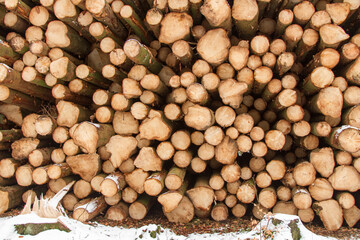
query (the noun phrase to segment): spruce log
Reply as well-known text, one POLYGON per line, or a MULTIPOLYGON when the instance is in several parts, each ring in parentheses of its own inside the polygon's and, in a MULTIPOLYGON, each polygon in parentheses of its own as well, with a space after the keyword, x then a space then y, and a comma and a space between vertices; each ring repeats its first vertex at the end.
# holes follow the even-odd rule
POLYGON ((330 148, 323 148, 319 149, 316 149, 310 152, 310 161, 313 165, 315 168, 317 172, 319 172, 322 177, 328 177, 333 173, 335 165, 334 154, 332 149, 330 148))
POLYGON ((156 172, 155 172, 152 174, 145 180, 144 185, 144 192, 150 196, 155 196, 159 195, 162 191, 165 185, 165 179, 167 172, 168 171, 162 170, 164 171, 156 172))
POLYGON ((235 26, 236 26, 239 37, 247 39, 251 39, 255 34, 257 30, 258 26, 259 7, 258 6, 257 2, 254 0, 235 0, 232 9, 232 17, 235 21, 235 26))
POLYGON ((193 219, 194 215, 194 207, 192 203, 189 199, 188 197, 184 196, 179 203, 176 208, 175 208, 171 211, 168 212, 164 210, 164 206, 163 208, 164 214, 167 218, 169 222, 180 223, 187 223, 191 221, 193 219))
POLYGON ((92 13, 95 19, 96 19, 104 24, 110 28, 110 30, 114 32, 121 39, 125 39, 127 36, 127 31, 126 29, 116 16, 112 10, 110 5, 104 0, 86 0, 85 3, 86 10, 87 10, 92 13))
POLYGON ((360 210, 355 206, 351 207, 353 208, 347 209, 343 209, 343 212, 344 218, 349 227, 353 228, 358 221, 359 221, 360 217, 360 210))
POLYGON ((339 190, 346 191, 354 192, 358 190, 360 185, 359 180, 360 182, 360 175, 353 166, 347 166, 343 165, 335 168, 334 172, 328 179, 331 184, 335 190, 339 190))
POLYGON ((53 148, 39 148, 41 149, 36 149, 31 152, 28 157, 28 160, 31 165, 35 167, 37 167, 45 165, 50 164, 51 160, 50 155, 51 157, 51 152, 55 149, 53 148))

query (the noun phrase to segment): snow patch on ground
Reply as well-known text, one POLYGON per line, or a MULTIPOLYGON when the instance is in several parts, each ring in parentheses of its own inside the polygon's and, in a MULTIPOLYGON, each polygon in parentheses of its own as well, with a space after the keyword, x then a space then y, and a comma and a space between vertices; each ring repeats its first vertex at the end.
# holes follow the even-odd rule
POLYGON ((91 225, 82 223, 73 219, 65 217, 59 217, 58 219, 42 218, 33 213, 32 214, 13 216, 15 217, 0 218, 0 240, 7 240, 19 239, 54 240, 58 239, 65 240, 106 240, 123 239, 130 240, 134 239, 143 240, 188 240, 192 239, 201 240, 205 240, 214 239, 219 240, 242 239, 269 239, 284 240, 293 239, 291 229, 289 224, 300 233, 301 239, 312 240, 330 240, 336 238, 324 237, 314 234, 305 227, 297 216, 281 214, 267 215, 250 231, 246 232, 242 231, 229 233, 199 234, 195 233, 187 236, 176 235, 171 229, 164 229, 154 224, 147 225, 137 229, 133 228, 111 227, 95 223, 91 225), (42 232, 35 236, 26 235, 22 236, 16 233, 14 226, 15 224, 36 223, 52 223, 60 221, 69 228, 72 232, 66 232, 58 230, 49 230, 42 232))

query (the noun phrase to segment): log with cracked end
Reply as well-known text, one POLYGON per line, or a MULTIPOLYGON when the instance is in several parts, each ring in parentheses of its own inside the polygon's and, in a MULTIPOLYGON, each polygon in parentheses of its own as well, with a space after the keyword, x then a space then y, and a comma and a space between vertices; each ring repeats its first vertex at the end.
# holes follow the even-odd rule
POLYGON ((187 194, 194 205, 195 208, 199 210, 209 211, 210 210, 215 197, 214 190, 210 187, 208 183, 209 177, 205 175, 203 175, 198 177, 194 186, 192 189, 187 190, 187 194))
POLYGON ((210 30, 199 40, 197 46, 197 50, 201 57, 213 66, 217 66, 227 60, 229 53, 229 49, 231 45, 230 41, 225 30, 221 28, 210 30))
POLYGON ((90 182, 94 176, 95 177, 101 170, 101 163, 100 158, 98 154, 79 154, 75 156, 70 156, 66 158, 66 163, 68 163, 74 174, 76 174, 80 175, 80 177, 86 181, 90 182))
POLYGON ((164 141, 170 138, 170 136, 172 132, 172 127, 170 123, 168 122, 163 113, 164 112, 154 110, 150 110, 150 111, 147 118, 143 121, 139 127, 140 137, 145 139, 152 140, 164 141))
POLYGON ((165 212, 163 209, 164 213, 164 214, 167 218, 169 222, 179 223, 181 224, 190 222, 193 218, 195 214, 193 203, 190 201, 188 197, 184 196, 179 203, 176 208, 169 212, 165 212))
POLYGON ((248 85, 244 82, 239 82, 233 79, 227 79, 220 82, 218 90, 223 103, 229 105, 234 108, 239 108, 241 103, 242 103, 243 97, 242 95, 247 91, 248 91, 248 85))
POLYGON ((127 136, 115 135, 110 138, 109 142, 104 146, 106 146, 106 150, 111 154, 110 160, 114 167, 116 168, 120 166, 122 162, 128 159, 136 150, 138 141, 133 137, 131 136, 127 136))
POLYGON ((190 29, 193 25, 193 20, 189 14, 185 13, 179 13, 171 12, 167 14, 166 14, 164 18, 162 19, 161 24, 159 39, 160 43, 170 44, 175 42, 176 41, 181 39, 188 40, 190 36, 190 29))
POLYGON ((162 169, 163 162, 159 157, 153 147, 145 147, 141 148, 139 153, 137 157, 135 158, 134 163, 135 166, 144 170, 145 171, 161 171, 162 169))
POLYGON ((125 174, 125 179, 128 185, 139 194, 141 194, 145 192, 144 184, 146 180, 150 175, 150 173, 141 169, 135 169, 134 171, 125 174))
POLYGON ((334 231, 338 230, 342 225, 343 223, 343 211, 341 207, 336 200, 332 199, 323 201, 317 202, 315 202, 312 206, 316 214, 320 216, 320 218, 324 225, 327 230, 334 231))

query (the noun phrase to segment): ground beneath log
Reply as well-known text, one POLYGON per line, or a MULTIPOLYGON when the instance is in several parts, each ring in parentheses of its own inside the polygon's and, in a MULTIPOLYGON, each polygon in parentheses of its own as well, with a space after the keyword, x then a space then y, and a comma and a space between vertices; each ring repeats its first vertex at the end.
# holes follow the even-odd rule
MULTIPOLYGON (((129 218, 122 222, 113 221, 105 219, 103 215, 96 217, 89 225, 93 226, 97 225, 94 222, 107 226, 113 226, 111 227, 121 226, 125 228, 137 228, 137 229, 153 224, 160 226, 164 229, 170 229, 177 235, 189 236, 189 234, 197 233, 198 234, 215 234, 213 233, 223 234, 233 232, 245 232, 253 230, 258 225, 259 221, 248 217, 237 219, 231 216, 228 220, 221 222, 216 222, 209 219, 204 219, 194 218, 190 223, 184 224, 176 224, 168 222, 165 216, 157 209, 153 209, 144 220, 139 221, 129 218)), ((305 224, 303 225, 312 232, 318 235, 340 239, 360 239, 360 230, 358 225, 353 228, 343 227, 334 232, 326 230, 322 225, 319 219, 315 219, 314 222, 305 224)), ((6 213, 0 215, 0 218, 15 216, 20 213, 20 209, 14 209, 6 213)), ((2 239, 0 232, 0 239, 2 239)))

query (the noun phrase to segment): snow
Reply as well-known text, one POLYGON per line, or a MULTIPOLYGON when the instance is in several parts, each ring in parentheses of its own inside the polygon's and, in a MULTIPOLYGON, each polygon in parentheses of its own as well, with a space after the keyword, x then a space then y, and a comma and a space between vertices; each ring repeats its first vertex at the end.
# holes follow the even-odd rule
POLYGON ((188 240, 192 239, 201 240, 206 240, 213 239, 220 240, 243 239, 266 239, 263 232, 272 232, 273 238, 269 237, 268 239, 272 239, 283 240, 292 239, 291 231, 288 225, 291 221, 298 220, 297 225, 301 234, 301 239, 314 240, 330 240, 336 238, 324 237, 314 234, 305 227, 297 216, 281 214, 267 215, 250 231, 246 232, 242 231, 241 232, 205 234, 194 233, 187 236, 176 235, 172 230, 161 228, 154 224, 147 225, 137 229, 135 228, 111 227, 95 223, 90 225, 82 223, 70 218, 64 217, 60 217, 56 219, 52 218, 42 218, 33 213, 32 214, 13 216, 15 217, 0 218, 0 240, 7 240, 20 239, 53 240, 59 239, 64 240, 104 240, 123 239, 130 240, 134 239, 143 240, 171 240, 188 240), (42 232, 35 236, 26 235, 21 236, 15 232, 14 224, 35 223, 53 223, 59 220, 70 229, 70 233, 58 230, 49 230, 42 232), (273 219, 278 219, 282 221, 277 223, 273 219), (155 234, 155 232, 161 232, 155 234))

